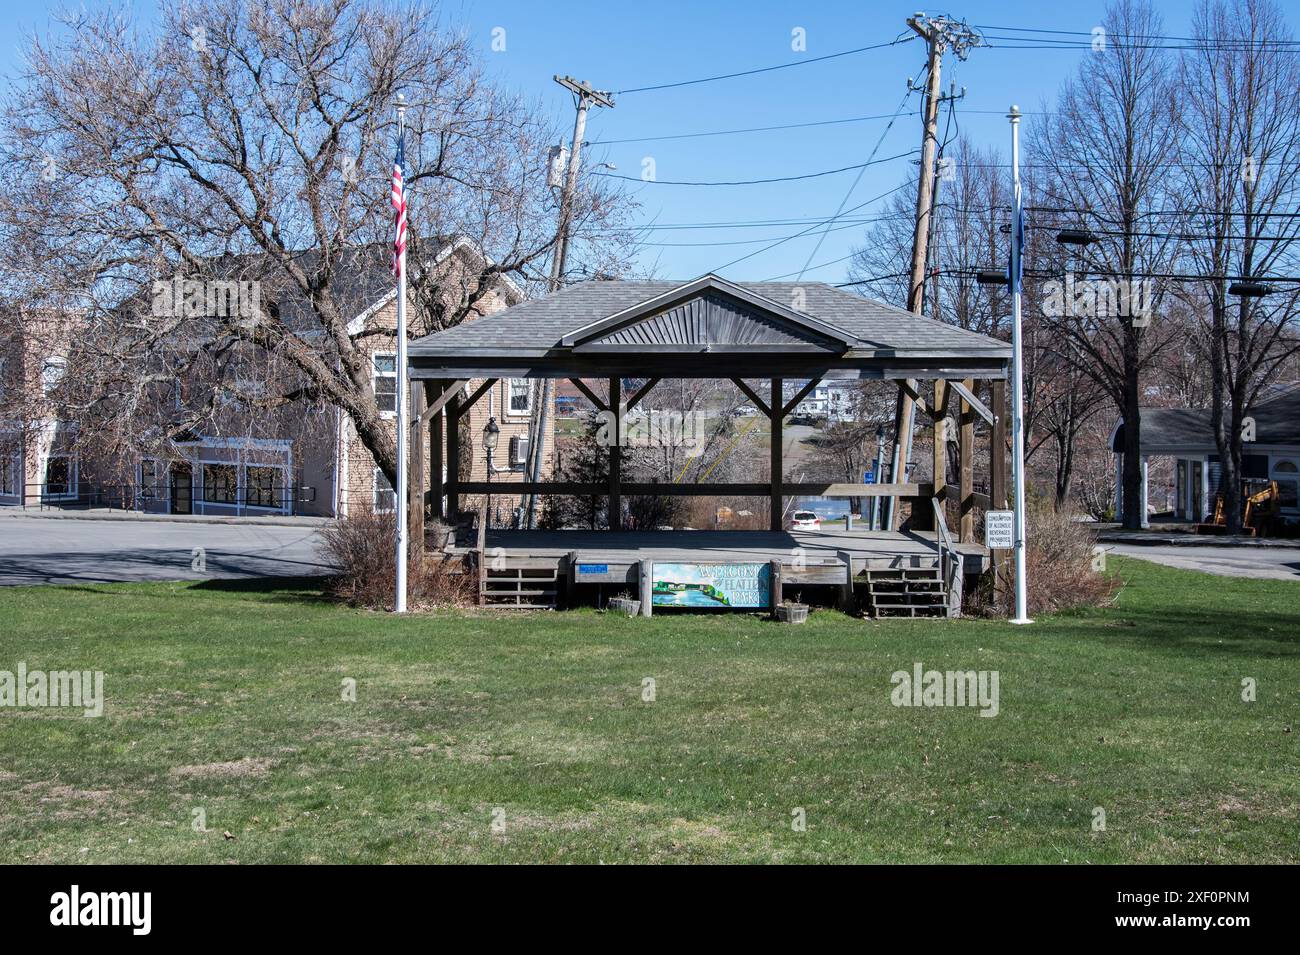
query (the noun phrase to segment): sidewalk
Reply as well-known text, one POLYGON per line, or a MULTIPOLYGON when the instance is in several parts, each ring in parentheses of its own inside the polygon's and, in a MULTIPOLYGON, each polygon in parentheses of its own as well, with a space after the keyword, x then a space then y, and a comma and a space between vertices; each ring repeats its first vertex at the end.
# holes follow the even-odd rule
POLYGON ((308 528, 317 528, 332 524, 334 519, 308 516, 262 515, 241 516, 229 515, 186 515, 154 514, 136 511, 102 508, 76 509, 44 508, 25 508, 17 506, 2 506, 0 510, 0 520, 7 518, 21 518, 67 520, 119 521, 133 522, 249 525, 263 525, 308 528))

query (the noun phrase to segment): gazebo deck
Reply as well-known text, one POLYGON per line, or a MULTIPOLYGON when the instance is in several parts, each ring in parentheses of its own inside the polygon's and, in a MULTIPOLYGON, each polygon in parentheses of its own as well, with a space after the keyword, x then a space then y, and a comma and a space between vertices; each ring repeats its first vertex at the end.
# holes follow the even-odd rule
MULTIPOLYGON (((852 530, 792 531, 732 530, 612 531, 602 530, 525 530, 495 529, 487 531, 485 549, 488 556, 498 553, 508 566, 559 567, 571 554, 582 563, 602 563, 633 571, 642 559, 663 562, 717 562, 794 561, 800 548, 809 567, 844 566, 841 552, 851 556, 855 574, 867 568, 925 566, 938 559, 939 551, 934 532, 899 532, 852 530)), ((954 549, 962 555, 965 574, 981 573, 989 567, 988 549, 974 543, 954 544, 954 549)), ((467 553, 475 548, 475 541, 468 535, 458 540, 452 551, 467 553)))

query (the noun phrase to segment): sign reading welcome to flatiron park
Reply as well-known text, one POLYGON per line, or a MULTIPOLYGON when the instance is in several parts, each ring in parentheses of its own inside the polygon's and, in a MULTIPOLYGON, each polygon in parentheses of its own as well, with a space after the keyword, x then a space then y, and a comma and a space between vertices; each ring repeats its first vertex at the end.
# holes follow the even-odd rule
POLYGON ((664 563, 654 562, 652 579, 653 587, 652 604, 656 607, 680 607, 698 609, 753 609, 768 608, 770 603, 770 567, 768 563, 664 563))

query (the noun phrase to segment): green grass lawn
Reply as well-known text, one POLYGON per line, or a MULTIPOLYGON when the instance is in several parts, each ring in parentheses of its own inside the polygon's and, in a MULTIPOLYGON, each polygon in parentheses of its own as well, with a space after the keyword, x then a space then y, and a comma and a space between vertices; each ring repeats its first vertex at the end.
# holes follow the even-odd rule
POLYGON ((0 840, 8 862, 636 861, 1293 862, 1300 858, 1297 692, 1300 687, 1300 585, 1216 577, 1117 559, 1111 565, 1127 581, 1115 608, 1041 620, 1028 629, 987 621, 861 621, 823 610, 798 629, 747 616, 618 619, 592 612, 510 615, 440 614, 399 619, 333 606, 308 585, 162 584, 0 589, 0 668, 97 669, 106 672, 106 716, 94 720, 58 710, 0 710, 0 840), (1000 714, 987 719, 971 708, 895 708, 889 676, 919 661, 927 668, 999 671, 1000 714), (1243 703, 1241 682, 1256 679, 1258 700, 1243 703), (357 680, 357 702, 342 700, 343 679, 357 680), (656 700, 642 702, 642 680, 656 680, 656 700), (1093 831, 1094 806, 1105 809, 1106 831, 1093 831), (806 832, 791 827, 796 808, 806 811, 806 832), (207 832, 191 828, 197 809, 206 813, 207 832))

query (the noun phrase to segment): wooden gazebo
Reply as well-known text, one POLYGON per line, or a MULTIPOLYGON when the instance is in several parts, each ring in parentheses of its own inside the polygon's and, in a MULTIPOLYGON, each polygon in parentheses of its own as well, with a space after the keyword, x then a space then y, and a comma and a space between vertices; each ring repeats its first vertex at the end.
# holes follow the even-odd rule
MULTIPOLYGON (((951 400, 958 419, 960 540, 972 540, 974 422, 979 414, 992 425, 994 450, 1003 447, 1003 407, 1010 348, 1006 343, 818 283, 735 283, 711 274, 684 284, 665 281, 589 281, 412 342, 408 350, 410 379, 424 385, 413 441, 412 501, 418 514, 427 502, 431 515, 458 514, 461 495, 502 492, 503 485, 460 480, 455 466, 444 470, 442 461, 459 461, 458 420, 499 378, 568 378, 602 410, 606 407, 583 379, 606 379, 612 404, 634 408, 661 378, 729 378, 771 422, 772 434, 779 436, 783 420, 816 384, 827 379, 896 380, 900 397, 896 428, 910 433, 912 408, 932 418, 936 475, 947 474, 947 437, 943 429, 951 400), (808 384, 790 400, 783 400, 784 380, 806 380, 808 384), (623 396, 620 382, 633 377, 647 380, 634 394, 623 396), (978 381, 992 382, 989 405, 976 396, 978 381), (770 387, 757 392, 745 380, 766 379, 770 387), (430 438, 427 469, 423 441, 425 428, 430 438), (470 381, 482 383, 466 396, 470 381)), ((737 495, 769 497, 771 531, 780 531, 783 497, 795 495, 945 500, 947 483, 838 484, 786 482, 783 477, 782 441, 773 439, 768 483, 639 484, 621 481, 618 455, 611 454, 608 486, 548 481, 509 483, 510 494, 607 496, 611 530, 618 530, 623 495, 737 495)), ((989 496, 1000 504, 1006 494, 1003 455, 992 454, 989 496)))

